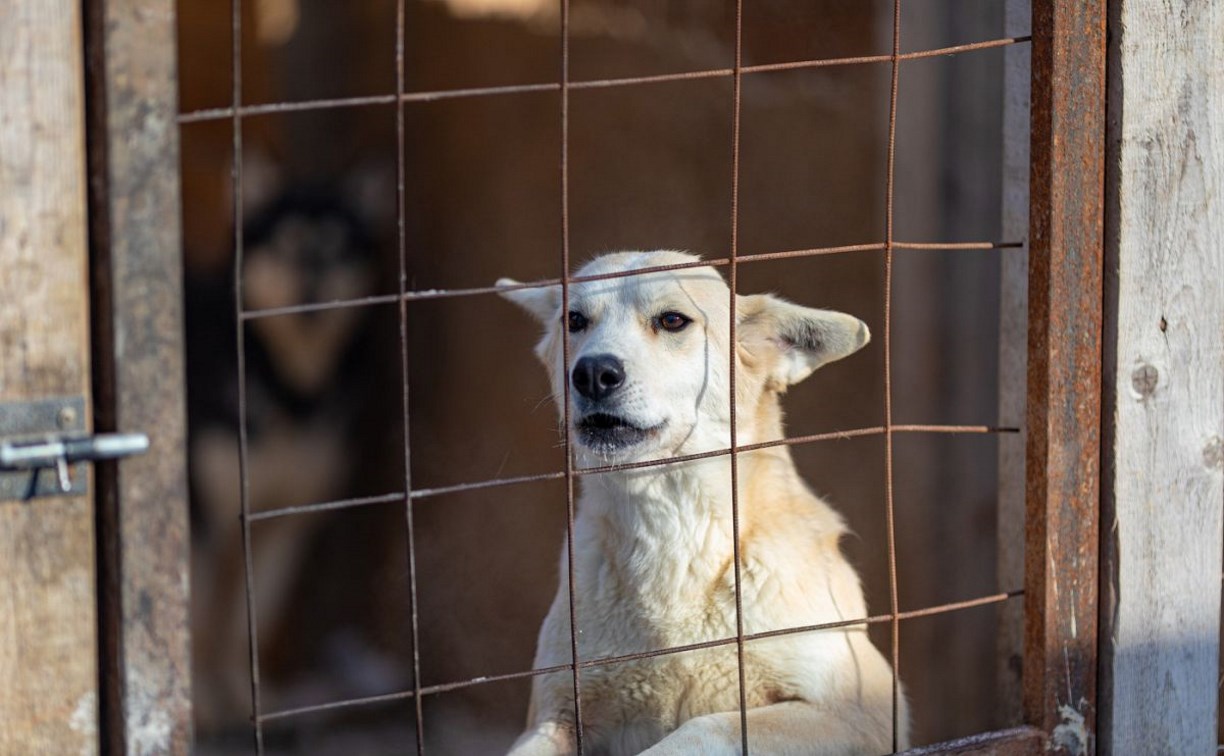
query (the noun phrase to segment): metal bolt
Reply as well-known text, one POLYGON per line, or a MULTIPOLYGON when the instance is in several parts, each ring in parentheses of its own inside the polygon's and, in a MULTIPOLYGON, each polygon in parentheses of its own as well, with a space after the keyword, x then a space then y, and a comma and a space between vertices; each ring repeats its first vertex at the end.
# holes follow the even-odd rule
POLYGON ((75 425, 77 418, 77 414, 75 408, 68 406, 61 408, 57 414, 56 420, 58 427, 62 430, 66 430, 75 425))

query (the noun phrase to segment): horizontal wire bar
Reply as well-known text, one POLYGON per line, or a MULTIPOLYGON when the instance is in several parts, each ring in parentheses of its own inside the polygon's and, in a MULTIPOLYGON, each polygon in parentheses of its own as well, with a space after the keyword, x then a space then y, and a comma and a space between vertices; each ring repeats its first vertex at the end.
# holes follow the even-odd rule
POLYGON ((386 503, 402 502, 405 498, 402 492, 354 498, 314 504, 298 505, 254 512, 247 517, 248 522, 252 522, 295 514, 305 514, 386 503))
MULTIPOLYGON (((292 305, 243 311, 241 316, 244 321, 281 316, 397 303, 401 297, 397 294, 386 294, 354 299, 292 305)), ((403 296, 404 301, 415 301, 492 294, 560 285, 560 279, 545 279, 537 281, 501 286, 491 286, 455 289, 432 289, 406 292, 403 296)), ((737 256, 737 263, 766 261, 858 252, 883 251, 886 247, 885 243, 869 243, 743 255, 737 256)), ((724 267, 730 264, 729 257, 655 266, 568 278, 568 283, 580 283, 638 276, 653 273, 704 267, 724 267)), ((910 250, 988 250, 1022 248, 1024 242, 895 242, 892 248, 910 250)))
MULTIPOLYGON (((350 108, 375 105, 393 105, 397 99, 395 94, 322 99, 293 102, 281 102, 239 107, 237 112, 240 118, 257 115, 350 108)), ((233 117, 235 111, 231 106, 201 109, 180 114, 177 120, 181 124, 228 119, 233 117)))
MULTIPOLYGON (((321 704, 303 706, 275 711, 264 714, 258 719, 261 723, 306 714, 319 713, 389 702, 393 702, 412 699, 415 695, 412 690, 389 693, 343 700, 321 704)), ((421 690, 423 695, 426 689, 421 690)))
POLYGON ((241 314, 241 318, 245 321, 271 317, 329 311, 333 310, 348 309, 398 303, 401 297, 397 293, 387 295, 378 295, 354 299, 340 300, 249 310, 244 310, 241 314))
POLYGON ((1011 242, 896 242, 892 245, 894 249, 915 250, 927 250, 950 251, 973 250, 1010 249, 1023 248, 1024 243, 1019 241, 1011 242))
MULTIPOLYGON (((539 83, 414 92, 399 96, 393 94, 245 105, 237 108, 225 107, 200 109, 180 114, 177 120, 181 124, 230 119, 236 115, 240 118, 274 114, 392 104, 398 100, 402 103, 425 103, 452 99, 534 93, 560 92, 560 82, 539 83)), ((734 77, 734 68, 720 68, 676 73, 570 82, 567 86, 572 91, 719 78, 734 77)), ((741 74, 755 74, 838 66, 892 62, 891 54, 808 60, 741 67, 741 74)), ((1032 41, 1030 36, 1018 36, 900 54, 898 60, 915 60, 1006 46, 1032 41)))
MULTIPOLYGON (((351 508, 404 500, 403 491, 374 496, 354 498, 264 510, 250 515, 251 522, 286 516, 351 508)), ((409 496, 415 500, 456 493, 463 493, 490 488, 565 479, 565 472, 550 472, 412 490, 409 496)), ((784 446, 793 446, 824 441, 883 435, 887 430, 882 426, 869 427, 786 438, 735 447, 735 452, 739 454, 784 446)), ((580 476, 601 474, 677 464, 731 455, 731 447, 711 451, 673 457, 587 468, 576 468, 573 473, 580 476)), ((1012 434, 1020 432, 1018 428, 974 425, 900 424, 891 426, 893 433, 979 434, 1012 434)))
MULTIPOLYGON (((821 67, 881 63, 892 63, 893 57, 890 53, 874 55, 813 60, 747 66, 742 69, 744 73, 761 73, 800 70, 821 67)), ((897 60, 916 60, 1000 47, 1031 41, 1031 36, 1018 36, 957 45, 899 54, 897 60)))
MULTIPOLYGON (((349 699, 321 704, 311 705, 282 710, 264 715, 263 720, 286 718, 297 715, 322 712, 392 701, 408 700, 414 697, 413 691, 409 690, 385 694, 349 699)), ((439 684, 421 688, 422 696, 443 693, 476 685, 508 681, 568 671, 573 667, 570 663, 556 666, 495 675, 482 676, 463 681, 439 684)))
MULTIPOLYGON (((721 647, 736 644, 737 638, 733 636, 725 638, 649 651, 582 661, 576 663, 580 670, 721 647)), ((414 698, 414 691, 408 690, 392 693, 293 708, 263 714, 260 718, 261 722, 385 702, 405 700, 414 698)), ((419 691, 422 696, 439 694, 484 684, 508 681, 570 671, 574 665, 564 664, 497 675, 482 676, 466 680, 423 687, 419 691)), ((840 628, 891 622, 894 618, 890 613, 866 617, 745 634, 745 643, 840 628)), ((993 595, 901 612, 896 615, 898 621, 946 614, 1001 603, 1024 595, 1023 588, 993 595)))

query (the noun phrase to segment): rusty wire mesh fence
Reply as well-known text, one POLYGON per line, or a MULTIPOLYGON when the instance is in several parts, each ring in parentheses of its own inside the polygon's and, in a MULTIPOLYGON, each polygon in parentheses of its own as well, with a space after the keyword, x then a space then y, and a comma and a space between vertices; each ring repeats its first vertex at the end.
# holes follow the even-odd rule
MULTIPOLYGON (((736 0, 733 17, 734 64, 728 67, 630 77, 593 79, 572 78, 569 0, 561 0, 556 82, 415 91, 406 84, 405 0, 395 2, 394 91, 374 95, 250 104, 243 94, 243 0, 232 0, 229 12, 231 47, 230 105, 190 110, 179 115, 180 124, 228 124, 233 157, 232 190, 234 265, 233 291, 238 380, 238 447, 241 520, 253 732, 257 751, 262 753, 267 724, 312 714, 392 702, 410 702, 414 713, 416 748, 423 753, 428 730, 422 704, 428 697, 468 688, 561 673, 571 676, 576 708, 581 707, 583 670, 637 660, 718 647, 734 648, 737 658, 744 753, 752 752, 753 731, 748 727, 744 672, 745 647, 757 640, 848 626, 887 626, 893 678, 895 749, 900 682, 907 668, 899 650, 903 621, 1002 603, 1022 594, 1016 590, 902 611, 897 590, 906 573, 897 563, 893 441, 899 435, 982 435, 1016 433, 1018 429, 989 425, 895 423, 894 418, 893 311, 894 289, 906 282, 894 279, 894 258, 900 251, 951 250, 992 254, 1023 246, 1020 240, 917 242, 897 238, 895 226, 898 102, 907 62, 1028 43, 1029 37, 999 38, 903 53, 902 0, 891 1, 891 49, 888 53, 744 65, 744 1, 736 0), (729 328, 735 341, 737 288, 741 266, 793 258, 878 254, 883 259, 883 422, 744 445, 735 443, 735 355, 731 359, 731 442, 728 448, 700 454, 619 465, 577 468, 569 448, 570 424, 568 394, 563 421, 566 437, 563 469, 430 486, 415 485, 413 474, 410 337, 413 308, 431 300, 487 296, 512 289, 561 285, 563 312, 567 311, 571 284, 703 265, 725 270, 731 288, 729 328), (609 658, 579 659, 574 595, 570 590, 569 605, 572 663, 544 669, 526 669, 428 685, 422 684, 417 549, 416 504, 427 499, 549 481, 565 486, 567 549, 561 581, 574 580, 573 532, 576 480, 624 470, 667 465, 713 457, 726 458, 731 482, 734 537, 735 636, 609 658), (730 82, 731 133, 729 143, 704 147, 729 153, 729 248, 702 262, 581 278, 571 275, 571 92, 598 93, 694 80, 730 82), (278 317, 377 307, 397 307, 402 401, 403 479, 398 491, 260 509, 251 507, 251 464, 246 418, 251 398, 247 392, 245 340, 252 322, 278 317), (395 108, 395 233, 397 290, 345 299, 253 308, 244 305, 244 195, 249 177, 244 175, 244 126, 250 118, 389 106, 395 108), (557 96, 560 152, 554 156, 560 203, 557 212, 560 252, 554 277, 519 286, 416 289, 410 286, 408 224, 405 214, 408 132, 404 107, 413 103, 512 97, 545 94, 557 96), (406 548, 406 597, 408 626, 401 629, 410 637, 411 687, 391 692, 281 708, 268 707, 261 686, 260 623, 255 599, 259 577, 252 546, 253 532, 269 521, 378 505, 401 505, 406 548), (751 633, 744 632, 739 545, 738 455, 777 446, 794 447, 857 438, 879 438, 883 448, 883 516, 886 523, 888 610, 845 621, 751 633), (744 253, 740 242, 741 122, 744 80, 783 72, 836 67, 882 67, 888 71, 887 156, 884 167, 884 222, 877 238, 837 246, 744 253)), ((583 742, 581 713, 575 710, 579 753, 583 742)), ((568 332, 564 340, 565 363, 570 361, 568 332)))

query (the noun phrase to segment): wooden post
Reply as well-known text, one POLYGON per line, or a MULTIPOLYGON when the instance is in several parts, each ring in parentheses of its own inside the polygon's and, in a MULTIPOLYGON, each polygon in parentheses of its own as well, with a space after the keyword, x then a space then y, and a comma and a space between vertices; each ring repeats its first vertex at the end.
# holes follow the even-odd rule
POLYGON ((1157 0, 1122 0, 1111 3, 1107 256, 1106 420, 1103 516, 1101 723, 1102 753, 1215 753, 1218 701, 1220 599, 1224 508, 1224 238, 1224 10, 1215 0, 1190 0, 1174 9, 1157 0))
POLYGON ((191 696, 189 610, 189 534, 186 473, 185 379, 184 375, 175 24, 174 4, 161 0, 86 0, 85 6, 88 99, 91 253, 95 296, 93 326, 97 430, 147 432, 152 443, 148 454, 120 463, 101 463, 97 467, 103 741, 109 754, 188 753, 191 740, 191 696))
MULTIPOLYGON (((54 397, 82 397, 88 407, 90 382, 85 193, 85 175, 80 5, 77 0, 0 0, 0 402, 23 402, 54 397)), ((90 754, 98 748, 94 541, 94 508, 91 496, 0 502, 0 754, 90 754)))

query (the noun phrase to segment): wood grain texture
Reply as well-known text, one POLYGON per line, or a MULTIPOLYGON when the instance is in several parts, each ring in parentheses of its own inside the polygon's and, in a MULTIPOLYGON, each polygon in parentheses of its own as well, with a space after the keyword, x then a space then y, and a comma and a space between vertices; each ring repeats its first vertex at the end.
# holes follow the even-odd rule
MULTIPOLYGON (((89 374, 86 270, 81 35, 79 3, 68 0, 0 0, 0 266, 0 401, 18 401, 57 395, 88 395, 89 374)), ((86 498, 40 500, 35 503, 0 502, 0 724, 0 753, 92 753, 97 750, 95 581, 92 501, 86 498)))
POLYGON ((1106 753, 1215 753, 1218 698, 1220 595, 1224 478, 1224 234, 1224 122, 1224 7, 1213 1, 1126 0, 1117 4, 1111 17, 1108 234, 1110 331, 1106 343, 1107 428, 1103 542, 1105 552, 1101 748, 1106 753))
POLYGON ((191 692, 189 610, 189 534, 186 478, 181 251, 176 110, 175 5, 164 0, 96 0, 86 4, 89 104, 90 217, 95 301, 94 335, 96 415, 99 431, 141 431, 150 434, 151 450, 139 458, 97 465, 102 621, 102 673, 101 709, 107 750, 114 754, 186 754, 191 744, 191 692))

